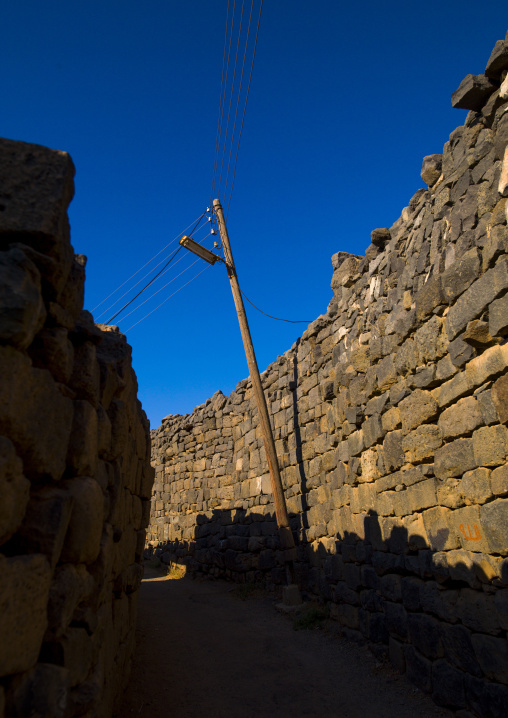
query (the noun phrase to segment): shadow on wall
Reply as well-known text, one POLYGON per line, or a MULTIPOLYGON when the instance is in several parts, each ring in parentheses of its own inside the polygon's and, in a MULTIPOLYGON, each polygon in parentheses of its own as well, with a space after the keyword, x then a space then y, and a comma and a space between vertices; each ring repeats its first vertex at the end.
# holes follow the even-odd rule
MULTIPOLYGON (((502 563, 502 576, 495 578, 487 554, 477 553, 477 560, 471 560, 471 553, 461 550, 442 551, 448 540, 447 529, 430 539, 436 548, 430 548, 423 537, 395 525, 387 536, 376 513, 370 510, 363 518, 363 536, 352 532, 318 542, 318 549, 305 541, 305 532, 300 515, 292 515, 292 528, 298 543, 298 559, 295 566, 299 583, 308 596, 318 596, 328 604, 330 616, 338 621, 345 636, 353 640, 368 641, 377 657, 389 657, 395 667, 423 691, 431 694, 437 704, 456 710, 467 707, 482 716, 504 716, 508 696, 508 652, 505 630, 508 626, 508 602, 503 589, 497 594, 494 585, 508 584, 508 564, 502 563)), ((284 584, 285 576, 275 518, 272 513, 254 514, 241 510, 214 510, 212 516, 198 514, 194 541, 174 541, 158 547, 154 554, 166 563, 186 563, 191 571, 203 572, 241 582, 266 581, 271 584, 284 584)), ((475 527, 468 527, 474 540, 475 527)))

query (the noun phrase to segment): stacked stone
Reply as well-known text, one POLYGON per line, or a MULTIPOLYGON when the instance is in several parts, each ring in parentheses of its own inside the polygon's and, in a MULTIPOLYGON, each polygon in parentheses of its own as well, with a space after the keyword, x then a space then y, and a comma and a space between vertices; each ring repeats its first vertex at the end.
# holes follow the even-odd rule
POLYGON ((89 313, 82 310, 86 257, 72 253, 66 209, 73 195, 73 164, 68 154, 18 142, 0 140, 0 656, 0 716, 110 716, 114 700, 127 678, 134 640, 137 590, 142 573, 141 563, 152 483, 148 423, 137 399, 137 382, 131 366, 131 349, 115 327, 95 326, 89 313))
MULTIPOLYGON (((263 376, 288 505, 300 555, 297 567, 302 585, 325 600, 347 636, 367 641, 438 702, 466 716, 504 716, 508 699, 508 322, 508 39, 497 42, 483 76, 467 77, 453 97, 454 106, 470 109, 464 125, 453 131, 441 154, 425 157, 421 175, 428 188, 417 192, 392 227, 374 230, 364 258, 340 252, 333 256, 332 300, 325 314, 312 323, 294 347, 267 368, 263 376)), ((266 463, 249 380, 244 380, 227 399, 219 393, 189 416, 168 416, 153 436, 153 464, 157 470, 148 540, 164 560, 185 560, 191 568, 240 580, 264 578, 276 583, 283 579, 266 463)))

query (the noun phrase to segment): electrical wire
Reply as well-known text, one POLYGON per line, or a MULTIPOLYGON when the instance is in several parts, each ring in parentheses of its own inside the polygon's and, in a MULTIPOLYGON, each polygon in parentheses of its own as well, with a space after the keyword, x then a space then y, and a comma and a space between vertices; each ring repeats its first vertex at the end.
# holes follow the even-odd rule
MULTIPOLYGON (((224 93, 221 92, 221 96, 219 110, 219 140, 216 146, 216 155, 217 163, 214 169, 214 176, 212 186, 212 194, 213 196, 216 177, 216 173, 218 166, 218 159, 220 152, 220 148, 222 141, 221 139, 222 135, 222 122, 226 93, 228 73, 229 73, 229 65, 231 46, 236 5, 236 0, 234 0, 233 5, 232 19, 231 26, 228 49, 226 68, 224 89, 224 93)), ((226 38, 227 36, 227 24, 226 26, 226 38)), ((229 1, 228 3, 228 14, 229 12, 229 1)))
MULTIPOLYGON (((182 248, 182 244, 173 254, 165 265, 138 293, 108 320, 106 324, 109 324, 133 302, 163 273, 166 268, 173 260, 182 248)), ((205 210, 190 233, 190 236, 194 232, 202 220, 207 211, 205 210)))
POLYGON ((172 283, 187 271, 198 262, 201 260, 198 258, 188 266, 177 275, 147 298, 123 317, 123 321, 124 320, 133 313, 135 312, 152 298, 172 283))
MULTIPOLYGON (((169 254, 158 263, 144 275, 133 285, 127 290, 117 299, 97 316, 97 320, 99 320, 109 312, 114 307, 127 295, 133 291, 136 286, 137 286, 153 272, 162 264, 167 261, 169 254)), ((184 258, 182 257, 174 263, 173 267, 177 265, 184 258)), ((197 231, 200 231, 206 227, 203 227, 197 231)), ((164 274, 166 270, 161 273, 164 274)), ((135 274, 130 278, 132 279, 135 274)), ((175 240, 170 244, 173 244, 175 240)))
POLYGON ((290 320, 273 316, 268 314, 257 307, 244 293, 240 287, 240 291, 244 298, 258 311, 264 315, 275 320, 282 321, 290 323, 310 323, 314 320, 290 320))
POLYGON ((224 42, 223 61, 222 66, 221 85, 219 109, 219 113, 217 127, 216 141, 214 157, 214 165, 212 179, 212 184, 210 196, 210 205, 212 204, 214 189, 216 172, 218 160, 218 153, 219 141, 221 122, 220 123, 221 113, 220 109, 222 105, 224 82, 224 72, 227 44, 227 35, 229 15, 230 0, 228 0, 226 19, 226 24, 224 42))
POLYGON ((254 47, 249 79, 245 101, 241 125, 239 135, 235 159, 233 175, 229 198, 227 202, 227 207, 225 207, 225 211, 226 219, 228 213, 235 180, 239 149, 244 123, 252 77, 258 39, 262 8, 263 8, 263 0, 261 0, 259 13, 254 47))
POLYGON ((136 326, 143 321, 154 312, 158 309, 170 299, 187 286, 205 271, 211 267, 212 265, 207 264, 201 271, 192 278, 185 284, 168 297, 156 307, 130 327, 126 331, 125 333, 129 332, 136 326))
MULTIPOLYGON (((245 0, 242 0, 242 5, 241 14, 238 32, 238 38, 237 42, 234 66, 229 103, 224 141, 224 146, 222 156, 218 187, 220 192, 221 183, 227 142, 229 123, 234 91, 237 65, 241 34, 244 10, 245 0)), ((233 143, 233 136, 231 141, 233 143)))
MULTIPOLYGON (((135 276, 147 266, 160 254, 166 249, 177 241, 181 235, 185 233, 187 230, 196 220, 193 220, 181 233, 177 234, 173 240, 172 240, 141 267, 130 277, 121 284, 112 292, 106 297, 97 305, 92 309, 92 313, 100 306, 105 302, 127 283, 131 281, 135 276)), ((116 301, 112 306, 116 303, 116 301)))
POLYGON ((249 17, 248 26, 242 65, 240 76, 240 83, 238 93, 233 127, 229 154, 227 168, 224 193, 227 191, 230 166, 233 146, 235 134, 238 112, 240 100, 243 81, 245 64, 249 40, 252 16, 254 5, 254 0, 251 0, 251 7, 249 17))

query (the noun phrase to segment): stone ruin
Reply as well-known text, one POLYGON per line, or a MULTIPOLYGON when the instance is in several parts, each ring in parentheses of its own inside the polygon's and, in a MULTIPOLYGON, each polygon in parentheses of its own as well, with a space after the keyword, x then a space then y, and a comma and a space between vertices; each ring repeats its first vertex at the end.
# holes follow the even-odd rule
POLYGON ((149 424, 137 398, 137 381, 131 366, 131 349, 116 328, 97 325, 83 306, 86 257, 73 254, 66 211, 73 194, 74 167, 68 154, 29 144, 0 139, 0 718, 62 718, 71 716, 110 717, 115 700, 127 680, 134 643, 138 587, 143 573, 142 558, 153 477, 150 461, 149 424))
MULTIPOLYGON (((262 378, 271 414, 287 503, 298 548, 297 575, 307 593, 324 601, 346 637, 368 642, 378 656, 389 656, 394 666, 436 701, 463 716, 505 717, 508 703, 508 175, 508 37, 496 44, 483 75, 468 75, 452 97, 453 106, 470 110, 463 125, 452 132, 441 153, 424 158, 421 176, 428 187, 417 192, 392 227, 374 230, 364 258, 340 252, 333 256, 332 300, 326 313, 315 320, 293 346, 266 369, 262 378)), ((282 584, 285 578, 266 461, 250 380, 244 379, 228 397, 219 392, 187 416, 167 416, 152 436, 155 475, 147 552, 165 561, 186 563, 190 570, 241 581, 282 584)))

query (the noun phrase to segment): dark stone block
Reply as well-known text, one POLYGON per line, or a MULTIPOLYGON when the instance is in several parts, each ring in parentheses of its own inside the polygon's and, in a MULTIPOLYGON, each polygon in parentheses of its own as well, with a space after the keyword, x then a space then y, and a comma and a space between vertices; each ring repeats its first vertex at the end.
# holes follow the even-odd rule
POLYGON ((457 90, 452 94, 451 101, 454 108, 480 111, 489 97, 498 87, 493 83, 484 75, 476 75, 468 74, 463 80, 457 90))
POLYGON ((386 624, 390 633, 394 634, 406 640, 407 634, 407 614, 403 606, 400 604, 390 602, 386 602, 385 607, 386 624))
POLYGON ((505 638, 500 638, 479 634, 473 634, 471 638, 475 653, 479 663, 485 675, 489 678, 504 684, 508 684, 508 643, 505 638))
POLYGON ((368 589, 361 591, 360 596, 360 601, 363 608, 371 612, 382 612, 384 608, 384 601, 374 589, 368 589))
POLYGON ((432 689, 432 665, 430 661, 425 658, 412 646, 406 646, 404 652, 406 664, 406 671, 408 679, 421 690, 426 693, 430 693, 432 689))
POLYGON ((471 345, 467 343, 458 337, 449 344, 448 349, 452 363, 458 367, 462 367, 473 357, 475 352, 471 345))
POLYGON ((403 572, 404 568, 404 556, 378 551, 373 552, 372 563, 376 573, 380 576, 390 572, 403 572))
POLYGON ((466 707, 465 698, 464 677, 462 673, 458 671, 443 660, 437 660, 432 667, 432 684, 433 688, 432 697, 437 704, 443 706, 456 709, 466 707))
POLYGON ((358 590, 361 585, 360 568, 358 565, 352 563, 348 563, 344 565, 344 574, 345 580, 349 588, 355 591, 358 590))
POLYGON ((501 40, 496 42, 486 66, 485 72, 485 76, 494 80, 499 80, 503 70, 508 68, 508 42, 501 40))
POLYGON ((369 636, 370 640, 376 643, 388 644, 389 638, 389 633, 386 624, 386 616, 381 612, 369 614, 369 636))
POLYGON ((421 610, 420 595, 420 588, 423 582, 419 579, 414 577, 403 577, 401 585, 401 595, 403 604, 407 611, 417 611, 421 610))
POLYGON ((407 620, 408 629, 411 643, 424 655, 433 660, 443 656, 443 650, 441 640, 441 634, 440 625, 438 621, 430 616, 423 614, 409 614, 407 620))
POLYGON ((508 704, 508 687, 497 684, 493 684, 481 679, 465 675, 466 696, 467 704, 477 715, 483 718, 506 718, 506 708, 508 704))
POLYGON ((347 586, 346 582, 339 581, 336 586, 334 596, 334 600, 339 604, 346 603, 352 605, 359 605, 360 601, 358 593, 347 586))
POLYGON ((391 601, 397 602, 401 600, 401 587, 402 579, 400 575, 396 574, 388 574, 381 577, 379 591, 383 597, 391 601))
POLYGON ((372 589, 376 589, 379 585, 380 580, 378 575, 373 567, 368 565, 362 565, 361 568, 361 577, 362 585, 372 589))

